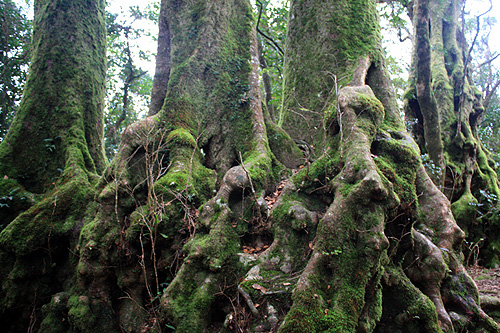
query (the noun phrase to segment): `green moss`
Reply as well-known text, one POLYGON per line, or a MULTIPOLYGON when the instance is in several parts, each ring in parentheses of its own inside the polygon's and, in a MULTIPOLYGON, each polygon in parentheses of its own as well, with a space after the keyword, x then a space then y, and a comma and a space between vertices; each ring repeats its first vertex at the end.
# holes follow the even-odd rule
POLYGON ((319 180, 322 184, 326 183, 341 170, 341 164, 338 151, 332 156, 328 157, 322 156, 316 160, 311 164, 307 165, 291 178, 291 181, 299 188, 307 192, 316 189, 319 180))
POLYGON ((68 310, 67 306, 69 295, 63 292, 64 293, 59 293, 53 296, 50 302, 42 307, 42 313, 44 314, 44 318, 40 326, 39 332, 59 332, 61 333, 70 331, 69 323, 67 320, 68 310))
POLYGON ((10 222, 22 212, 25 211, 33 205, 37 197, 34 194, 27 191, 14 180, 8 179, 0 179, 0 222, 1 220, 0 231, 4 229, 10 222))
POLYGON ((381 323, 386 330, 391 331, 420 332, 442 332, 439 324, 435 307, 431 300, 412 284, 401 268, 397 268, 390 265, 385 266, 387 273, 384 282, 383 315, 382 313, 381 323))
POLYGON ((94 195, 93 188, 87 183, 78 181, 76 178, 73 182, 66 183, 57 187, 48 195, 42 200, 23 213, 12 223, 0 233, 0 244, 4 250, 21 255, 25 255, 37 249, 46 247, 51 237, 59 236, 64 234, 73 227, 75 222, 79 220, 84 213, 88 202, 94 195))
POLYGON ((477 147, 477 163, 479 168, 478 172, 481 172, 485 174, 484 178, 486 178, 485 185, 489 187, 488 190, 493 193, 499 198, 500 196, 500 190, 498 186, 498 182, 493 180, 497 180, 497 176, 494 170, 490 166, 488 162, 488 158, 484 151, 481 147, 477 147))
MULTIPOLYGON (((165 112, 160 116, 163 122, 188 129, 192 133, 198 133, 200 146, 210 145, 212 139, 224 133, 224 138, 214 140, 227 147, 223 154, 250 150, 248 138, 252 137, 251 117, 252 113, 249 107, 249 74, 251 70, 250 61, 250 38, 252 26, 251 8, 245 1, 236 1, 229 9, 224 6, 208 9, 201 0, 192 6, 171 3, 168 9, 172 51, 171 68, 169 87, 164 106, 165 112), (215 24, 217 28, 217 39, 207 39, 215 24)), ((235 156, 221 156, 212 162, 217 168, 226 171, 227 166, 232 164, 235 156)))
POLYGON ((358 60, 368 56, 373 62, 378 63, 381 59, 380 36, 380 30, 377 17, 377 10, 373 2, 368 0, 344 1, 318 1, 303 0, 294 2, 290 9, 290 17, 295 18, 289 22, 287 34, 287 54, 284 65, 284 90, 283 102, 279 117, 279 124, 290 133, 294 133, 294 138, 302 139, 316 147, 318 152, 324 146, 322 129, 324 112, 328 109, 327 105, 336 105, 335 89, 346 86, 350 83, 354 70, 358 65, 358 60))
POLYGON ((87 332, 105 330, 105 331, 112 332, 116 330, 114 326, 114 315, 109 308, 96 302, 87 296, 81 295, 82 296, 72 295, 68 301, 68 319, 73 330, 87 332))
POLYGON ((339 190, 342 195, 347 196, 349 196, 348 195, 354 187, 354 184, 344 184, 339 190))
POLYGON ((172 145, 184 145, 192 148, 197 147, 197 144, 195 139, 190 132, 183 128, 177 128, 169 133, 167 137, 167 142, 172 145))
POLYGON ((159 194, 161 193, 165 195, 164 200, 169 201, 172 197, 172 192, 177 193, 182 193, 188 201, 193 202, 196 206, 207 200, 213 196, 215 190, 216 176, 215 172, 203 166, 198 155, 191 159, 193 153, 193 149, 181 149, 177 148, 169 169, 166 174, 155 183, 155 188, 159 194))
MULTIPOLYGON (((287 235, 281 238, 281 247, 286 249, 288 255, 293 258, 294 265, 300 267, 305 264, 305 253, 307 253, 308 244, 313 240, 316 234, 315 226, 310 219, 306 209, 310 210, 318 207, 310 207, 300 194, 286 196, 288 198, 281 198, 281 203, 274 208, 272 214, 272 219, 277 222, 272 226, 274 235, 287 235)), ((274 255, 282 256, 281 250, 278 250, 274 255)))
POLYGON ((190 241, 185 245, 184 250, 192 256, 203 258, 203 264, 212 271, 220 271, 223 265, 227 265, 236 260, 235 254, 240 250, 239 239, 231 225, 231 224, 220 221, 228 218, 222 213, 208 234, 196 237, 190 241))
POLYGON ((102 137, 103 125, 103 101, 105 85, 105 47, 104 2, 98 1, 88 4, 72 1, 66 2, 67 6, 60 6, 55 2, 44 1, 38 7, 34 25, 33 43, 34 47, 29 76, 25 86, 24 97, 8 134, 0 146, 0 174, 16 180, 29 191, 36 193, 46 192, 61 175, 62 170, 73 161, 69 161, 70 149, 78 149, 82 153, 86 173, 101 172, 105 166, 105 162, 102 137))
POLYGON ((320 327, 324 313, 325 308, 323 304, 321 304, 319 297, 312 296, 315 292, 304 291, 299 292, 295 292, 293 298, 295 304, 302 304, 299 306, 294 306, 288 313, 283 324, 280 328, 279 332, 295 332, 299 333, 306 332, 321 332, 320 327))
POLYGON ((268 188, 271 182, 273 182, 277 179, 277 175, 273 175, 273 162, 271 158, 271 154, 269 150, 264 153, 260 152, 256 150, 252 149, 250 152, 243 155, 243 160, 245 165, 247 166, 246 169, 251 179, 255 189, 257 191, 268 188))
POLYGON ((452 211, 455 218, 460 227, 464 230, 467 234, 472 222, 476 219, 477 214, 478 202, 476 198, 468 191, 461 196, 459 200, 455 201, 451 206, 452 211))
POLYGON ((358 117, 363 118, 367 118, 369 121, 371 132, 376 131, 380 126, 384 118, 384 108, 381 102, 373 95, 369 95, 361 93, 358 93, 352 101, 350 105, 354 110, 358 117))
POLYGON ((303 162, 304 158, 303 154, 292 139, 290 137, 283 129, 277 126, 274 122, 270 121, 266 121, 267 138, 268 138, 270 148, 273 153, 280 162, 287 167, 292 169, 296 168, 303 162))

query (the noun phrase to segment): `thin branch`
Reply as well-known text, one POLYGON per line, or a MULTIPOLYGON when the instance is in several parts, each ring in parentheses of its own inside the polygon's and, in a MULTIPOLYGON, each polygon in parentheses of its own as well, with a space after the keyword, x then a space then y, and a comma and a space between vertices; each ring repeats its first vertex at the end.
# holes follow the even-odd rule
MULTIPOLYGON (((464 95, 465 79, 467 75, 468 67, 473 49, 477 40, 478 36, 480 32, 480 18, 490 12, 493 6, 491 0, 489 0, 490 6, 488 10, 481 14, 476 17, 476 33, 465 60, 463 73, 462 78, 460 84, 460 95, 458 111, 458 116, 457 129, 456 136, 460 135, 461 131, 461 121, 462 109, 465 97, 464 95)), ((463 18, 464 9, 462 9, 462 16, 463 18)), ((464 20, 462 17, 462 23, 464 26, 464 20)), ((464 29, 461 33, 465 33, 464 29)))
POLYGON ((240 286, 238 286, 238 291, 245 300, 251 311, 255 316, 258 316, 259 313, 252 300, 250 295, 240 286))
POLYGON ((490 102, 491 100, 491 99, 500 85, 500 79, 498 80, 497 80, 493 87, 491 89, 486 95, 483 102, 483 106, 486 108, 490 102))
POLYGON ((476 33, 472 43, 469 49, 465 64, 465 68, 464 73, 466 73, 467 67, 471 57, 472 51, 474 47, 480 32, 480 18, 490 12, 493 7, 492 4, 491 0, 490 1, 490 6, 488 10, 481 14, 476 17, 476 33))
POLYGON ((500 56, 500 54, 497 54, 497 55, 490 59, 478 65, 478 67, 481 67, 485 65, 489 64, 495 60, 500 56))
POLYGON ((260 34, 272 43, 277 49, 281 55, 282 56, 284 55, 284 51, 281 48, 272 38, 268 36, 263 32, 259 29, 259 25, 262 13, 263 6, 261 2, 262 1, 257 0, 257 2, 259 6, 259 14, 257 22, 256 29, 259 33, 260 34))

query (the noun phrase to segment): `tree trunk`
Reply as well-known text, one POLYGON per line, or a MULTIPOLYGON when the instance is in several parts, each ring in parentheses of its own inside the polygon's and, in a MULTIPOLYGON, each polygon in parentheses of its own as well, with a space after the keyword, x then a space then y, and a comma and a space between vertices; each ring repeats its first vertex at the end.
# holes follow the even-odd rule
POLYGON ((416 1, 412 14, 417 37, 413 52, 413 62, 409 89, 405 95, 405 111, 413 134, 424 156, 424 164, 434 182, 452 202, 452 209, 457 222, 464 230, 470 243, 484 246, 481 250, 482 264, 495 265, 499 262, 498 250, 498 220, 497 216, 499 191, 497 176, 484 148, 480 142, 477 129, 484 112, 480 92, 475 88, 468 71, 470 67, 470 52, 458 20, 463 1, 456 0, 444 3, 436 0, 416 1))
POLYGON ((105 167, 103 144, 103 103, 106 70, 105 59, 106 35, 105 30, 104 1, 42 0, 35 2, 35 13, 32 58, 29 77, 25 85, 24 96, 14 121, 5 139, 0 146, 0 165, 2 206, 0 212, 3 230, 0 235, 0 252, 2 291, 0 300, 1 308, 1 326, 12 331, 23 331, 30 325, 38 326, 41 306, 55 293, 72 285, 73 277, 71 262, 75 259, 68 254, 68 247, 74 247, 81 229, 86 208, 94 195, 97 176, 105 167))
POLYGON ((166 2, 162 1, 160 6, 159 21, 158 47, 157 49, 155 73, 151 95, 151 100, 149 108, 149 116, 157 114, 161 109, 163 105, 167 91, 170 72, 170 30, 168 22, 166 2))
POLYGON ((74 4, 70 1, 40 1, 35 4, 35 26, 33 40, 33 55, 29 77, 25 89, 25 96, 11 129, 0 148, 1 174, 17 180, 22 185, 33 192, 42 193, 50 188, 55 179, 62 176, 63 170, 68 163, 81 163, 86 172, 97 173, 104 171, 105 163, 102 134, 103 130, 103 108, 102 101, 104 92, 105 62, 105 27, 102 21, 102 9, 99 2, 95 1, 88 4, 74 4), (87 18, 82 20, 83 12, 87 18), (69 162, 70 157, 77 160, 69 162))
POLYGON ((461 246, 464 236, 451 214, 449 202, 430 179, 421 163, 419 147, 405 130, 384 69, 375 1, 296 0, 291 3, 285 89, 294 101, 284 101, 281 119, 302 144, 317 147, 298 169, 288 169, 297 165, 296 147, 287 133, 275 125, 262 107, 257 39, 250 4, 248 0, 164 0, 162 4, 169 19, 171 64, 168 87, 161 112, 125 129, 119 152, 98 183, 96 199, 78 207, 74 202, 60 210, 60 201, 71 195, 59 192, 56 204, 50 194, 39 209, 51 216, 50 224, 28 224, 21 232, 14 229, 31 210, 19 216, 0 234, 1 258, 6 264, 2 271, 2 322, 20 325, 30 312, 20 291, 24 283, 40 289, 28 299, 34 310, 34 327, 46 332, 145 331, 214 332, 218 331, 345 332, 381 332, 500 331, 497 325, 479 307, 476 287, 462 266, 461 246), (22 234, 40 234, 40 230, 53 241, 42 244, 72 251, 65 257, 58 251, 42 251, 32 243, 23 244, 22 234), (26 270, 33 261, 55 263, 48 274, 26 270), (55 221, 70 228, 54 234, 55 221), (319 107, 312 112, 299 107, 310 103, 319 107), (55 277, 61 284, 48 284, 44 277, 55 277), (313 85, 298 87, 307 78, 313 85))

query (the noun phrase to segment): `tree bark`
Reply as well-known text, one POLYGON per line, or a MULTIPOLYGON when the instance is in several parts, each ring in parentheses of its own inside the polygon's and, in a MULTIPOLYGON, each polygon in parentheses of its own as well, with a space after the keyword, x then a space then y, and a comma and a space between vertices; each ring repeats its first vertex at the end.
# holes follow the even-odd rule
POLYGON ((482 264, 495 265, 499 259, 495 249, 499 240, 497 236, 498 221, 492 212, 497 210, 499 190, 497 178, 479 138, 477 128, 484 110, 480 94, 470 79, 466 63, 469 59, 469 50, 465 42, 464 32, 460 28, 458 20, 462 1, 445 2, 420 0, 414 2, 413 19, 417 37, 413 52, 413 62, 409 90, 405 93, 406 114, 421 151, 429 157, 424 163, 433 181, 438 185, 451 201, 453 213, 459 225, 465 230, 469 243, 481 242, 482 237, 486 239, 482 252, 482 264))
POLYGON ((35 5, 35 26, 33 38, 34 47, 29 78, 26 83, 25 94, 18 113, 9 133, 0 147, 1 174, 17 180, 28 189, 38 193, 46 191, 68 163, 68 154, 83 161, 85 169, 94 173, 103 171, 105 166, 103 143, 103 107, 102 103, 104 91, 105 63, 105 27, 102 20, 102 9, 98 0, 87 4, 75 4, 71 2, 41 1, 35 5), (78 147, 79 152, 73 152, 71 147, 78 147), (76 146, 77 141, 82 143, 81 147, 76 146), (87 18, 82 20, 83 12, 87 18))
POLYGON ((161 109, 163 105, 167 91, 170 72, 170 53, 171 49, 170 44, 170 30, 168 22, 166 2, 162 1, 160 7, 159 22, 158 46, 157 50, 155 74, 153 81, 153 85, 151 95, 151 99, 148 116, 156 115, 161 109))
POLYGON ((28 327, 30 314, 34 312, 34 327, 46 332, 91 331, 125 332, 175 330, 180 332, 251 331, 421 332, 500 331, 498 325, 481 310, 474 283, 463 269, 461 247, 465 235, 455 222, 448 200, 429 177, 421 162, 419 147, 406 131, 384 68, 375 0, 299 0, 292 3, 286 55, 289 98, 293 92, 294 106, 316 102, 315 118, 293 116, 283 107, 282 114, 291 133, 312 134, 303 130, 312 124, 322 130, 310 138, 320 143, 314 155, 304 159, 302 167, 292 170, 284 165, 297 166, 284 156, 293 152, 294 141, 271 121, 262 106, 257 38, 250 3, 246 0, 163 0, 170 26, 171 66, 168 87, 161 112, 126 128, 116 157, 95 187, 95 199, 77 203, 73 198, 76 187, 64 187, 44 196, 34 208, 19 216, 0 234, 0 259, 6 263, 1 271, 3 294, 0 304, 2 322, 20 329, 28 327), (39 288, 27 299, 32 308, 23 301, 25 285, 39 288), (317 40, 324 51, 333 52, 334 58, 318 52, 317 40), (294 90, 305 79, 315 85, 294 90), (24 216, 39 222, 20 226, 24 216), (26 235, 42 235, 44 240, 36 243, 26 235), (332 93, 322 99, 324 89, 332 93), (309 12, 316 7, 329 10, 309 12))
POLYGON ((25 85, 24 96, 14 121, 0 147, 0 162, 2 207, 0 211, 3 229, 0 235, 0 253, 2 288, 0 300, 1 308, 1 326, 11 331, 25 331, 29 325, 39 326, 40 308, 54 294, 62 290, 62 285, 71 286, 73 281, 68 248, 76 243, 86 209, 95 194, 96 175, 102 172, 106 166, 103 147, 103 102, 105 86, 106 62, 105 51, 106 43, 104 1, 67 1, 41 0, 35 2, 35 11, 32 58, 29 77, 25 85))

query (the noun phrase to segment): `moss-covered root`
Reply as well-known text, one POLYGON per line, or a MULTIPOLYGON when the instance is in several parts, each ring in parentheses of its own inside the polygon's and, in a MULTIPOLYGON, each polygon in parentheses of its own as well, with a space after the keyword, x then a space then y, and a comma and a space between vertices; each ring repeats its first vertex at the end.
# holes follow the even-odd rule
POLYGON ((467 322, 467 329, 476 329, 483 328, 491 332, 498 332, 500 327, 480 309, 478 294, 473 282, 466 272, 462 264, 461 245, 465 236, 462 230, 456 224, 450 209, 450 203, 429 178, 423 167, 419 167, 416 181, 417 193, 421 193, 418 199, 421 222, 413 232, 415 245, 413 249, 413 259, 407 270, 408 276, 435 304, 441 326, 444 331, 462 329, 467 322), (469 319, 464 321, 464 316, 469 319))
POLYGON ((335 198, 318 227, 315 250, 298 283, 294 296, 294 303, 281 328, 281 332, 293 332, 299 327, 305 331, 353 332, 357 330, 372 331, 381 315, 380 277, 381 259, 389 243, 384 234, 385 211, 398 205, 400 200, 394 192, 390 183, 382 179, 378 172, 370 150, 377 130, 384 118, 384 109, 368 86, 344 87, 339 93, 339 101, 345 140, 338 154, 343 151, 344 169, 332 180, 332 187, 335 192, 335 198))
POLYGON ((382 279, 383 293, 383 312, 381 322, 374 331, 378 333, 393 332, 442 332, 437 316, 436 309, 433 303, 429 298, 423 297, 422 293, 409 279, 401 267, 390 264, 384 267, 385 271, 382 279))
POLYGON ((444 302, 449 309, 450 316, 453 320, 455 331, 473 331, 500 332, 500 326, 490 317, 486 314, 480 306, 477 287, 474 282, 463 267, 457 267, 457 269, 452 269, 451 272, 443 282, 441 288, 444 302))
MULTIPOLYGON (((64 174, 60 181, 56 183, 51 191, 45 194, 43 199, 39 201, 18 216, 0 233, 0 261, 3 265, 0 269, 0 278, 2 282, 2 290, 0 294, 0 312, 1 324, 5 327, 15 327, 19 324, 26 330, 28 323, 26 319, 36 308, 32 307, 42 299, 48 299, 51 295, 60 290, 61 280, 67 278, 68 270, 67 264, 70 256, 67 249, 76 243, 81 226, 81 219, 85 214, 88 204, 94 197, 94 188, 86 177, 85 172, 76 167, 74 163, 65 169, 64 174), (71 181, 66 181, 65 177, 73 177, 71 181)), ((69 280, 63 283, 70 285, 73 281, 69 280)))
POLYGON ((210 320, 209 316, 216 293, 224 289, 224 283, 232 283, 231 279, 235 277, 236 259, 235 253, 239 251, 239 238, 230 223, 229 210, 223 209, 214 219, 210 232, 204 235, 197 236, 186 244, 185 249, 188 255, 179 271, 161 298, 161 307, 164 313, 179 332, 203 332, 210 320))
POLYGON ((188 254, 180 270, 163 295, 161 302, 163 311, 174 324, 179 331, 192 332, 202 332, 208 323, 212 304, 215 294, 228 277, 235 273, 236 266, 236 254, 240 247, 239 238, 231 224, 232 213, 228 203, 231 196, 247 189, 254 191, 257 185, 261 188, 262 184, 254 184, 251 180, 265 180, 271 174, 270 165, 270 156, 257 154, 256 158, 245 163, 241 166, 231 168, 224 176, 221 187, 216 196, 203 205, 199 221, 200 232, 186 244, 184 249, 188 254))
POLYGON ((407 273, 413 284, 419 286, 422 292, 434 303, 438 317, 441 329, 445 332, 454 332, 452 321, 443 303, 440 289, 441 283, 446 274, 446 265, 441 254, 441 250, 436 246, 426 237, 417 231, 413 230, 413 237, 415 244, 413 249, 414 253, 413 261, 407 269, 407 273))

